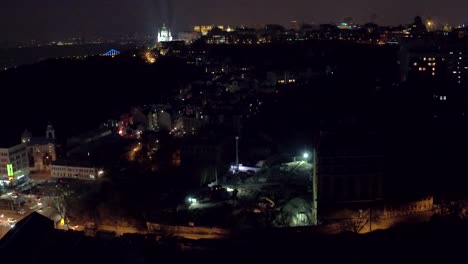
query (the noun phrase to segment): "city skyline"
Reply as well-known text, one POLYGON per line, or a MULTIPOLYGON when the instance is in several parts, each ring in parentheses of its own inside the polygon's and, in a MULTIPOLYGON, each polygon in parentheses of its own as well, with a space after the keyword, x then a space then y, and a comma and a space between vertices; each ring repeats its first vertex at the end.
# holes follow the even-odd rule
POLYGON ((136 0, 81 0, 4 0, 0 7, 0 83, 4 100, 0 105, 3 127, 0 131, 0 254, 5 263, 97 262, 108 263, 161 262, 168 256, 171 262, 189 263, 199 257, 206 263, 227 259, 227 263, 272 262, 288 263, 310 258, 310 248, 315 248, 314 259, 326 258, 327 263, 350 261, 397 262, 401 259, 434 259, 455 256, 465 244, 456 242, 468 231, 468 149, 468 29, 461 13, 468 4, 450 0, 405 3, 401 0, 374 3, 369 0, 314 2, 303 0, 136 0), (365 248, 370 254, 354 254, 365 248))
POLYGON ((1 30, 0 40, 52 39, 76 36, 88 37, 98 35, 110 35, 132 33, 132 32, 153 33, 164 23, 169 23, 175 32, 190 29, 193 25, 204 24, 259 25, 273 23, 288 25, 293 20, 309 23, 338 23, 346 17, 352 17, 356 23, 363 23, 373 21, 379 24, 397 25, 411 23, 414 16, 418 15, 424 18, 430 17, 440 24, 448 23, 455 25, 464 23, 463 9, 468 8, 468 3, 452 0, 443 2, 437 1, 416 1, 408 3, 401 0, 390 2, 375 2, 367 0, 359 0, 352 2, 341 0, 335 0, 324 3, 316 3, 303 0, 294 0, 286 2, 281 0, 225 1, 204 0, 195 2, 187 0, 143 0, 136 2, 125 0, 117 0, 112 2, 83 0, 62 2, 57 0, 37 1, 27 0, 15 1, 3 1, 0 11, 0 24, 5 25, 1 30))

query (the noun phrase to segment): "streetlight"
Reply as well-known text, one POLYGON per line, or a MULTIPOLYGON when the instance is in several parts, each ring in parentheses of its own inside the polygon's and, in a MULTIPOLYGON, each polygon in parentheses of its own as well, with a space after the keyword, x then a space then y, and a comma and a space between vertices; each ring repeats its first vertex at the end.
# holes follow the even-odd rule
POLYGON ((308 160, 310 156, 311 155, 307 152, 304 152, 303 155, 303 159, 308 160))
POLYGON ((236 141, 236 168, 238 172, 239 170, 239 151, 238 146, 239 136, 237 136, 235 137, 236 141))

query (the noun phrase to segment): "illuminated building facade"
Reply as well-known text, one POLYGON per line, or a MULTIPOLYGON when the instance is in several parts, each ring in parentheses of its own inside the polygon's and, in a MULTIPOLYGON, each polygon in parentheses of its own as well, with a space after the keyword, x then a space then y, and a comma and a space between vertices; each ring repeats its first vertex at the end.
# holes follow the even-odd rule
POLYGON ((445 75, 445 64, 446 59, 441 54, 431 53, 420 53, 418 54, 412 54, 410 58, 410 62, 409 67, 410 77, 415 78, 423 78, 429 80, 441 80, 445 75))
POLYGON ((468 110, 465 105, 464 100, 468 94, 466 90, 468 86, 468 50, 465 40, 454 39, 450 41, 429 43, 417 40, 410 40, 403 44, 400 53, 400 65, 402 72, 402 82, 408 82, 412 87, 423 88, 420 93, 422 98, 432 98, 431 106, 432 104, 435 118, 454 116, 464 116, 468 110))
POLYGON ((53 178, 66 178, 84 180, 95 180, 103 175, 103 171, 97 169, 93 166, 86 164, 71 163, 67 161, 56 161, 51 167, 51 174, 53 178))
POLYGON ((50 171, 50 164, 57 159, 55 144, 55 131, 53 127, 49 124, 46 129, 45 133, 45 137, 32 137, 32 134, 27 131, 23 132, 21 139, 21 144, 26 146, 28 154, 30 166, 30 171, 35 172, 50 171))
MULTIPOLYGON (((437 90, 444 90, 446 91, 467 86, 468 76, 468 49, 458 45, 450 45, 441 50, 423 51, 418 51, 418 48, 415 49, 406 53, 402 59, 407 68, 402 71, 404 75, 402 79, 404 81, 406 80, 420 82, 426 82, 434 86, 438 86, 437 90)), ((446 100, 446 94, 441 94, 442 96, 435 94, 436 99, 442 100, 446 100)))
POLYGON ((158 32, 157 41, 160 42, 169 42, 173 40, 173 38, 170 30, 164 25, 163 26, 158 32))
POLYGON ((15 181, 20 179, 25 176, 29 176, 29 166, 27 149, 25 145, 21 144, 5 149, 0 149, 0 186, 8 186, 13 185, 15 181))
POLYGON ((199 33, 203 36, 206 36, 212 30, 216 28, 220 29, 222 31, 229 32, 233 32, 234 30, 235 29, 229 26, 220 25, 216 26, 210 25, 201 25, 199 26, 194 26, 193 31, 199 33))
POLYGON ((195 26, 193 30, 195 32, 201 33, 201 35, 206 36, 210 30, 211 31, 213 28, 213 26, 211 25, 206 25, 202 26, 195 26))
POLYGON ((468 49, 464 48, 451 48, 446 57, 447 65, 447 70, 448 78, 452 86, 458 87, 467 86, 468 76, 468 49))

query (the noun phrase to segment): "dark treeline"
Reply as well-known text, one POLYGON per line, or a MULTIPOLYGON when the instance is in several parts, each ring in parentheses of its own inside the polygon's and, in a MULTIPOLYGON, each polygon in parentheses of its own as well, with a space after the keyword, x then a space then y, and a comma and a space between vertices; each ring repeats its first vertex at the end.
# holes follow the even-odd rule
POLYGON ((122 113, 127 112, 131 106, 157 102, 165 95, 188 82, 194 75, 195 71, 187 66, 183 61, 171 58, 163 59, 153 65, 148 65, 140 61, 102 57, 91 57, 83 61, 63 59, 59 60, 48 60, 34 65, 26 66, 0 73, 0 85, 2 92, 2 103, 0 109, 4 113, 3 122, 4 128, 1 133, 1 145, 16 143, 23 130, 27 128, 36 135, 42 136, 45 127, 49 121, 55 126, 59 140, 64 140, 68 137, 96 127, 99 123, 111 118, 118 118, 122 113))

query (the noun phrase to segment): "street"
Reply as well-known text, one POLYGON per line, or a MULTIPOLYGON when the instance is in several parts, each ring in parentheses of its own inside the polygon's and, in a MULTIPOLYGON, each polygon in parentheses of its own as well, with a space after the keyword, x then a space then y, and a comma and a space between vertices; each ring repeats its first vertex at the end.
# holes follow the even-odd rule
POLYGON ((0 238, 4 236, 10 229, 14 227, 16 223, 33 212, 39 213, 51 219, 53 219, 56 214, 49 201, 50 197, 40 197, 29 195, 23 195, 25 202, 21 209, 17 211, 7 210, 0 210, 0 238))

